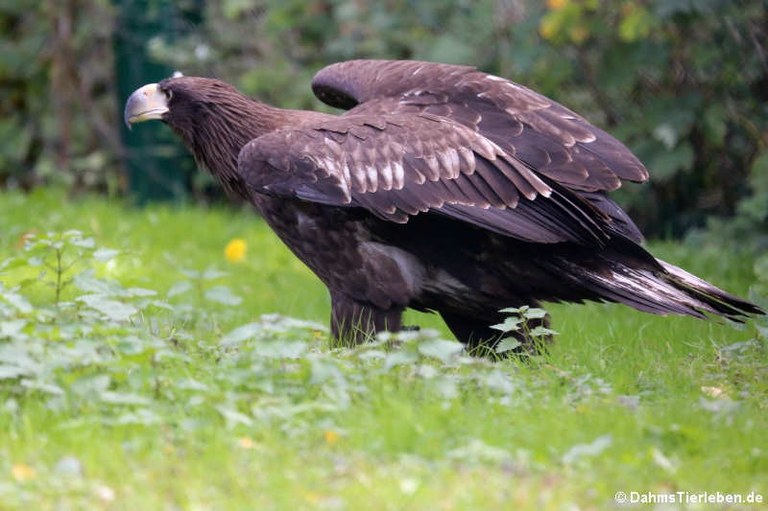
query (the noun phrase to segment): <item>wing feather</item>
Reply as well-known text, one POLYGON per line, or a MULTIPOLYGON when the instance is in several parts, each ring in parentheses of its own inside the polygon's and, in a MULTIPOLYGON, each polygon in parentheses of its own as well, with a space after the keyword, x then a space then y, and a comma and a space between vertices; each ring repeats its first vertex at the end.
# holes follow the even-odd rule
POLYGON ((608 237, 608 216, 560 185, 548 182, 477 132, 446 119, 436 119, 410 115, 378 116, 373 123, 368 115, 342 117, 315 125, 273 132, 252 141, 242 149, 239 160, 239 171, 252 191, 340 206, 361 207, 386 220, 403 223, 410 217, 425 212, 437 213, 525 240, 546 242, 571 241, 602 244, 608 237), (347 135, 341 138, 337 123, 348 125, 347 135))
MULTIPOLYGON (((414 113, 427 114, 449 119, 478 131, 485 140, 517 158, 532 170, 573 190, 589 192, 615 190, 625 180, 640 182, 648 178, 647 171, 640 161, 620 142, 567 108, 532 90, 508 80, 481 72, 472 67, 413 61, 354 60, 331 65, 319 71, 313 80, 312 87, 317 97, 332 106, 351 110, 349 114, 414 113)), ((494 151, 483 142, 471 149, 490 160, 494 151)))

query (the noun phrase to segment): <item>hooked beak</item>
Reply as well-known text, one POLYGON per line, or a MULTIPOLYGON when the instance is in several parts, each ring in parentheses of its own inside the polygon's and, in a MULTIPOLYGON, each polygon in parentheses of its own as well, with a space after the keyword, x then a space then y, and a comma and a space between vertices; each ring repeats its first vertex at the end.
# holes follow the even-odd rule
POLYGON ((131 94, 126 103, 124 114, 124 120, 128 128, 131 129, 131 124, 154 119, 162 119, 162 115, 169 111, 166 96, 159 89, 157 83, 150 83, 139 88, 131 94))

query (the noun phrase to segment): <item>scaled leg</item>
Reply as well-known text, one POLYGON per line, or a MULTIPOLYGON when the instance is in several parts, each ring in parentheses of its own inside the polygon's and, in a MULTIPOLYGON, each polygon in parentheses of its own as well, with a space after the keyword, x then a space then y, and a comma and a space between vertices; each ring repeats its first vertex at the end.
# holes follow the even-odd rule
POLYGON ((358 344, 371 339, 380 331, 390 331, 395 332, 401 330, 403 308, 382 309, 356 301, 341 293, 331 293, 332 302, 331 327, 333 336, 346 344, 358 344))

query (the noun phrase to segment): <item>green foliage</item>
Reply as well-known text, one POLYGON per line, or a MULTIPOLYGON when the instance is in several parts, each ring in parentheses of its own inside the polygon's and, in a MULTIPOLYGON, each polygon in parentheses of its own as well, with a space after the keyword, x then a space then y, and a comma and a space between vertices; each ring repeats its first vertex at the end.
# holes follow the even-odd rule
POLYGON ((54 289, 54 304, 59 307, 62 293, 77 277, 82 277, 78 282, 83 288, 86 284, 81 272, 76 272, 76 265, 88 264, 83 260, 90 258, 102 262, 106 262, 117 254, 115 250, 103 249, 96 250, 93 238, 84 236, 80 231, 70 230, 60 233, 49 233, 44 236, 29 235, 24 237, 24 246, 26 257, 7 261, 5 267, 10 267, 25 263, 31 267, 41 267, 42 270, 36 279, 28 279, 24 284, 40 282, 54 289))
MULTIPOLYGON (((495 361, 469 356, 443 329, 382 335, 373 342, 350 348, 330 348, 326 323, 328 301, 311 298, 320 287, 250 214, 156 207, 137 210, 96 200, 68 204, 60 194, 40 191, 30 196, 7 193, 0 200, 0 277, 0 495, 4 509, 198 509, 388 509, 392 507, 473 509, 598 508, 612 505, 615 491, 713 491, 766 494, 764 445, 767 355, 765 324, 740 329, 683 318, 657 318, 614 306, 550 306, 561 336, 541 357, 495 361), (226 266, 223 247, 235 236, 259 248, 259 256, 226 266), (302 320, 274 314, 300 299, 302 320), (53 231, 30 236, 42 226, 53 231), (295 272, 289 284, 280 281, 295 272)), ((741 293, 754 281, 750 261, 733 254, 668 245, 655 247, 663 256, 741 293)), ((512 308, 502 330, 513 332, 543 318, 542 309, 512 308)), ((768 278, 763 260, 758 267, 758 285, 768 278)))
MULTIPOLYGON (((621 195, 642 228, 649 236, 678 235, 706 223, 704 219, 737 215, 737 223, 743 224, 737 243, 766 236, 766 220, 745 212, 753 203, 768 203, 768 196, 754 183, 756 162, 768 151, 765 141, 768 68, 765 64, 766 12, 763 2, 636 2, 580 2, 565 0, 549 2, 539 26, 540 36, 578 64, 552 86, 551 93, 560 94, 563 101, 603 124, 628 144, 650 169, 652 186, 621 195)), ((547 55, 539 65, 547 75, 562 57, 547 55)))
POLYGON ((115 250, 96 247, 94 240, 78 231, 71 230, 61 233, 30 237, 25 240, 24 252, 0 264, 0 277, 21 282, 13 287, 0 286, 0 378, 4 392, 18 400, 38 394, 56 402, 58 406, 82 407, 92 400, 109 405, 141 404, 144 400, 134 393, 143 383, 134 380, 132 389, 110 390, 114 378, 123 379, 126 367, 140 368, 163 354, 163 341, 144 328, 139 316, 155 308, 167 308, 165 304, 155 299, 156 291, 134 287, 126 288, 117 281, 96 277, 97 269, 117 255, 115 250), (39 286, 51 288, 53 292, 35 293, 39 286))
MULTIPOLYGON (((509 315, 502 323, 490 327, 507 334, 519 334, 525 339, 530 339, 534 348, 542 348, 559 333, 542 325, 541 321, 548 317, 547 311, 540 308, 532 308, 528 306, 524 306, 516 308, 506 308, 499 311, 509 315)), ((501 354, 523 347, 522 343, 514 336, 507 336, 502 338, 495 349, 496 353, 501 354)))
POLYGON ((122 149, 117 135, 118 119, 115 97, 111 47, 113 11, 112 4, 106 0, 90 0, 84 3, 68 2, 40 2, 32 4, 22 0, 6 0, 0 9, 0 29, 4 37, 0 41, 0 188, 19 187, 27 189, 44 182, 61 184, 75 191, 83 190, 116 191, 118 187, 118 158, 122 149))
MULTIPOLYGON (((156 206, 138 209, 94 199, 66 202, 60 193, 40 189, 32 195, 0 194, 0 392, 0 499, 3 509, 371 509, 410 508, 483 509, 600 508, 612 506, 616 490, 765 493, 768 457, 764 451, 768 360, 764 322, 737 330, 725 324, 645 315, 620 306, 548 304, 561 335, 541 357, 497 361, 469 356, 442 325, 396 335, 387 334, 359 347, 335 348, 328 341, 328 304, 324 289, 251 213, 156 206), (237 263, 228 263, 223 249, 234 237, 259 250, 237 263)), ((741 294, 755 281, 749 257, 670 244, 653 247, 664 257, 741 294)), ((544 318, 541 308, 512 308, 502 329, 512 332, 544 318)), ((758 264, 757 300, 768 283, 764 257, 758 264)), ((428 326, 428 316, 415 316, 407 323, 428 326)))

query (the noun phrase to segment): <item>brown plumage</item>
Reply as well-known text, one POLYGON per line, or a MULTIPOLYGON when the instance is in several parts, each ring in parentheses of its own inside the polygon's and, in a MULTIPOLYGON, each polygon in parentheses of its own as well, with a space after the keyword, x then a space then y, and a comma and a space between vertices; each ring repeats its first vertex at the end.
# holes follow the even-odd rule
POLYGON ((527 88, 469 67, 420 62, 359 60, 330 65, 316 75, 311 86, 318 97, 329 105, 349 110, 342 115, 278 109, 248 98, 231 86, 214 79, 179 77, 141 87, 126 104, 126 122, 162 119, 182 138, 200 163, 213 173, 226 189, 251 201, 285 244, 327 284, 332 298, 332 330, 335 335, 360 340, 380 330, 399 330, 404 308, 439 312, 458 339, 470 345, 495 343, 498 333, 488 327, 500 320, 500 308, 550 301, 614 301, 655 314, 718 315, 737 320, 762 312, 756 307, 648 254, 640 245, 642 237, 633 221, 604 193, 619 188, 622 180, 643 181, 649 176, 644 166, 625 146, 572 111, 527 88))

